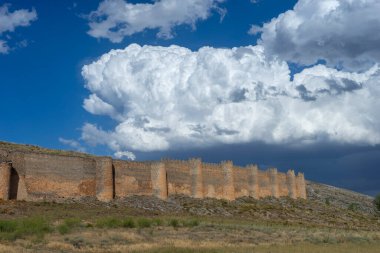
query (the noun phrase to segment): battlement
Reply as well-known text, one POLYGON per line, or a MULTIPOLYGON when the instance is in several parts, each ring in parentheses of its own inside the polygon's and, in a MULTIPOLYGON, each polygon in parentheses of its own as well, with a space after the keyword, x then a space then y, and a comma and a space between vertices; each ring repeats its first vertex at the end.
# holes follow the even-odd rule
POLYGON ((278 197, 288 196, 294 199, 299 198, 306 199, 306 187, 304 175, 299 172, 297 176, 292 169, 285 173, 278 172, 276 168, 271 168, 265 171, 260 171, 257 165, 249 165, 245 167, 235 166, 232 161, 224 161, 219 164, 213 163, 204 163, 199 159, 191 159, 187 161, 164 159, 160 161, 143 162, 114 160, 109 157, 81 156, 44 153, 24 152, 0 149, 0 199, 39 200, 51 200, 65 198, 95 197, 101 201, 109 201, 115 198, 122 198, 135 195, 142 195, 155 196, 164 200, 173 195, 181 194, 196 198, 214 198, 230 200, 246 196, 260 198, 269 196, 278 197))

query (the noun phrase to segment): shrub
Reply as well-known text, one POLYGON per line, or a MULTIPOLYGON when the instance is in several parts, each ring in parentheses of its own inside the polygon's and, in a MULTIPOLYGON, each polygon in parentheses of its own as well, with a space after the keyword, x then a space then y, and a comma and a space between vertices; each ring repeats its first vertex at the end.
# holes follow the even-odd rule
POLYGON ((179 221, 176 219, 172 219, 169 221, 169 225, 175 228, 177 228, 179 225, 179 221))
POLYGON ((194 220, 183 221, 182 224, 183 222, 183 226, 188 227, 193 227, 198 226, 200 222, 199 221, 194 219, 194 220))
POLYGON ((65 224, 62 224, 57 227, 59 228, 57 228, 59 233, 63 235, 68 233, 70 232, 70 228, 65 224))
POLYGON ((357 203, 352 203, 348 206, 348 210, 353 211, 357 211, 359 208, 359 204, 357 203))
POLYGON ((161 219, 157 218, 156 218, 154 219, 153 220, 153 224, 156 226, 162 226, 163 225, 163 221, 161 219))
POLYGON ((17 220, 0 220, 0 239, 9 240, 14 240, 18 238, 23 238, 26 236, 34 236, 38 239, 43 239, 44 235, 52 230, 50 225, 47 220, 41 217, 31 217, 33 218, 28 218, 17 220))
POLYGON ((139 228, 144 228, 151 227, 152 223, 152 221, 148 219, 144 218, 139 218, 141 219, 138 219, 137 223, 139 228))
POLYGON ((135 228, 135 223, 133 219, 129 218, 124 220, 123 219, 122 226, 122 227, 127 228, 135 228))
POLYGON ((379 194, 375 197, 374 202, 374 204, 377 210, 380 211, 380 194, 379 194))
POLYGON ((69 218, 64 220, 64 224, 65 224, 70 228, 76 227, 80 225, 81 221, 79 218, 69 218))
POLYGON ((5 233, 14 232, 17 228, 17 222, 13 220, 1 220, 0 223, 0 231, 1 233, 5 233))
POLYGON ((122 222, 118 219, 111 217, 106 217, 108 218, 103 218, 96 221, 96 225, 95 226, 99 228, 115 228, 120 227, 122 226, 122 222))

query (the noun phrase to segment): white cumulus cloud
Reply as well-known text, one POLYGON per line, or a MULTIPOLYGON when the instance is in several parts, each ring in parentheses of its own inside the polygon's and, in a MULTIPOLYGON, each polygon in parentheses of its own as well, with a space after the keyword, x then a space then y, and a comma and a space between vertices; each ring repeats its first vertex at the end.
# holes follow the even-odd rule
POLYGON ((132 161, 136 159, 136 157, 134 153, 127 151, 117 151, 119 152, 115 152, 114 155, 115 157, 120 159, 124 157, 128 159, 128 160, 132 160, 132 161))
POLYGON ((121 42, 125 36, 129 36, 136 33, 142 32, 147 29, 158 29, 157 37, 169 39, 173 37, 173 28, 180 25, 190 25, 194 30, 197 22, 208 18, 213 10, 218 11, 223 18, 225 11, 219 7, 219 3, 224 2, 224 0, 158 0, 153 3, 135 4, 129 3, 123 0, 105 0, 99 5, 97 10, 90 13, 89 18, 89 23, 90 29, 88 33, 95 38, 106 38, 113 42, 121 42))
POLYGON ((86 148, 83 147, 79 142, 75 140, 62 138, 60 136, 59 141, 59 142, 72 148, 77 151, 82 152, 86 152, 86 148))
POLYGON ((30 25, 32 21, 37 20, 37 14, 35 9, 29 10, 25 9, 21 9, 13 11, 13 12, 9 10, 10 4, 5 4, 0 7, 0 54, 2 53, 4 54, 9 52, 10 48, 7 42, 9 38, 9 33, 14 32, 17 27, 25 27, 30 25))
POLYGON ((257 33, 262 32, 261 39, 258 43, 264 46, 267 53, 273 55, 279 56, 284 60, 297 63, 304 65, 311 65, 315 63, 319 60, 325 60, 329 66, 337 66, 352 70, 365 70, 372 66, 377 62, 380 62, 380 1, 376 0, 299 0, 293 9, 281 14, 261 27, 257 26, 252 26, 250 33, 257 33))
POLYGON ((107 115, 116 121, 117 125, 114 129, 104 130, 99 126, 87 123, 82 127, 82 139, 89 143, 106 145, 115 151, 129 150, 136 151, 145 151, 166 150, 181 147, 197 147, 231 143, 242 143, 255 141, 276 144, 311 143, 325 141, 371 145, 380 144, 380 119, 377 115, 380 104, 380 70, 377 65, 362 73, 352 73, 333 69, 320 65, 309 68, 294 76, 295 80, 291 81, 289 68, 286 62, 266 57, 262 46, 252 46, 227 49, 204 47, 196 51, 177 46, 164 47, 132 45, 122 50, 113 50, 105 54, 96 61, 83 67, 82 75, 91 94, 84 102, 84 108, 92 114, 107 115))

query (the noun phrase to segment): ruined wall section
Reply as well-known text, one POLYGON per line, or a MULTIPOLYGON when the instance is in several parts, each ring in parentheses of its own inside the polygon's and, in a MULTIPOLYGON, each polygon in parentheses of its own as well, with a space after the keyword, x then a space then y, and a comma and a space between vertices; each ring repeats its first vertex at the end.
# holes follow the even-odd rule
POLYGON ((250 170, 246 168, 235 166, 233 168, 234 192, 235 198, 238 198, 251 195, 250 194, 250 184, 249 186, 250 180, 250 170))
POLYGON ((306 199, 307 198, 306 193, 306 185, 304 175, 303 173, 298 173, 296 177, 296 183, 297 197, 302 199, 306 199))
POLYGON ((95 161, 92 159, 70 156, 64 156, 47 154, 15 152, 8 156, 12 162, 12 167, 18 172, 19 180, 18 199, 28 199, 26 200, 43 199, 76 198, 87 196, 95 196, 96 192, 95 167, 95 161))
POLYGON ((190 169, 191 165, 190 161, 174 160, 164 160, 162 161, 165 166, 167 175, 168 191, 168 195, 175 195, 182 194, 188 196, 192 196, 192 178, 190 169))
POLYGON ((259 173, 258 166, 256 165, 248 165, 246 169, 248 170, 248 179, 249 191, 248 196, 258 199, 259 197, 260 190, 259 185, 259 173))
POLYGON ((204 192, 203 173, 203 168, 202 164, 201 159, 192 159, 189 161, 190 165, 191 185, 191 196, 195 198, 203 198, 204 196, 204 192))
POLYGON ((112 158, 108 157, 99 157, 95 159, 96 171, 96 196, 98 200, 103 201, 111 201, 114 197, 114 171, 112 158))
POLYGON ((223 191, 224 177, 221 164, 211 163, 202 163, 203 180, 204 196, 204 197, 215 198, 219 199, 223 198, 223 191))
POLYGON ((158 162, 151 164, 151 172, 152 190, 152 195, 160 199, 165 200, 168 198, 168 190, 167 173, 166 169, 165 164, 164 162, 158 162))
POLYGON ((114 160, 113 164, 115 172, 115 197, 121 198, 133 195, 145 195, 150 196, 152 195, 151 166, 152 162, 140 162, 130 161, 114 160))

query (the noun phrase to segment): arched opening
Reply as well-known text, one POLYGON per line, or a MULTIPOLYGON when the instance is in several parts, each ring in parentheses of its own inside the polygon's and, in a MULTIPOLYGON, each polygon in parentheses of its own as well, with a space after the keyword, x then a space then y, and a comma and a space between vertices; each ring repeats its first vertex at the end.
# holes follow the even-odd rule
POLYGON ((17 198, 18 190, 19 180, 19 176, 17 172, 13 167, 11 170, 10 184, 9 195, 9 199, 12 200, 16 200, 17 198))

